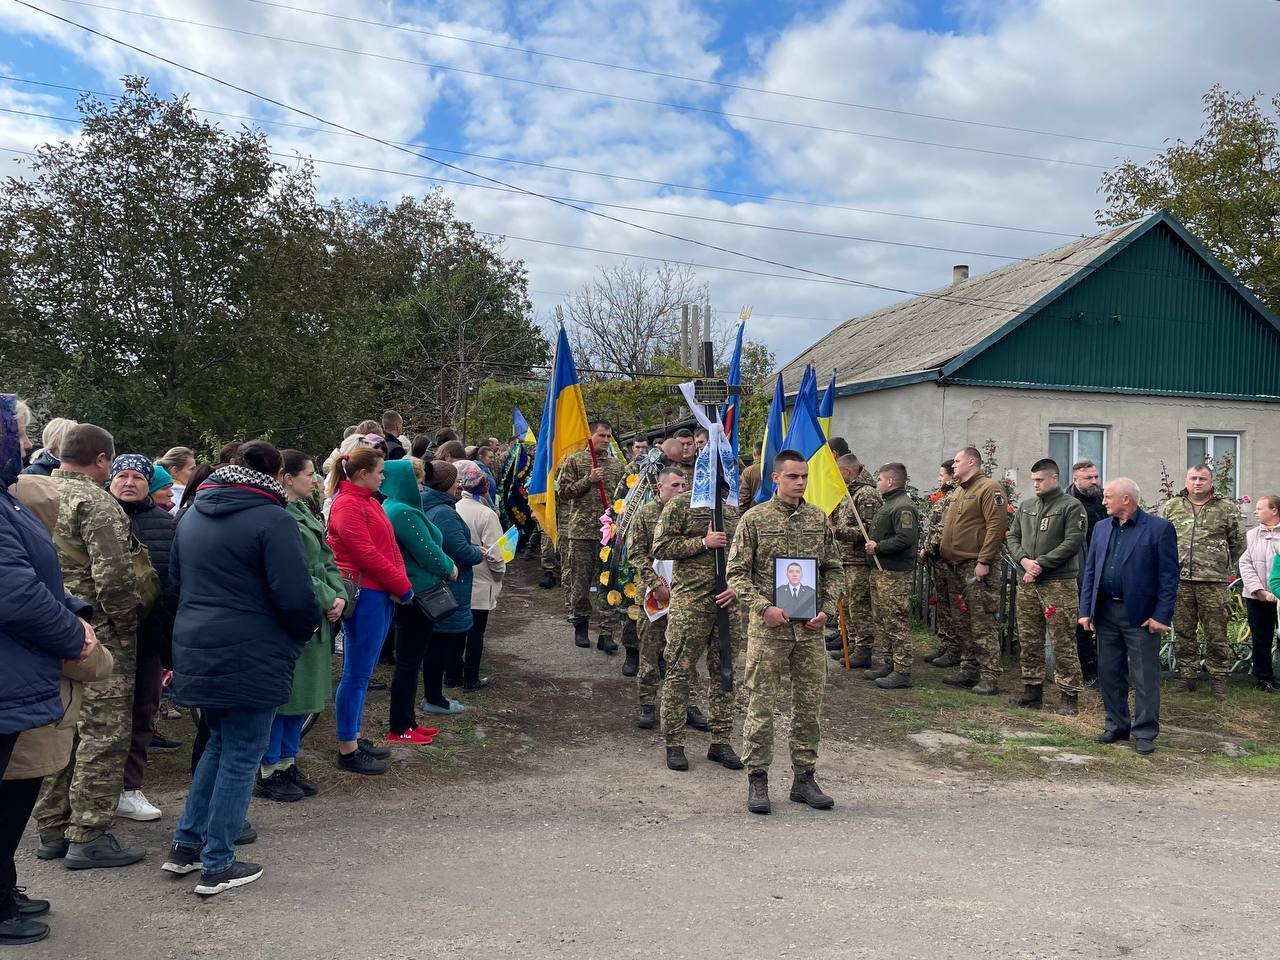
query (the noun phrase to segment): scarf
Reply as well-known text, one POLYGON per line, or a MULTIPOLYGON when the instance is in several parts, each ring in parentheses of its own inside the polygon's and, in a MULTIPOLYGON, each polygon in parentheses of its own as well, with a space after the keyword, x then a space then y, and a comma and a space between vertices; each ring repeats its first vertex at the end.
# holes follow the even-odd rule
POLYGON ((149 485, 155 475, 153 465, 149 458, 140 454, 123 454, 116 457, 113 463, 108 480, 114 480, 118 474, 126 470, 137 472, 143 476, 149 485))
POLYGON ((287 500, 284 490, 278 482, 267 475, 240 465, 224 465, 215 470, 200 487, 200 489, 225 485, 248 487, 268 494, 276 500, 282 507, 286 506, 287 500))

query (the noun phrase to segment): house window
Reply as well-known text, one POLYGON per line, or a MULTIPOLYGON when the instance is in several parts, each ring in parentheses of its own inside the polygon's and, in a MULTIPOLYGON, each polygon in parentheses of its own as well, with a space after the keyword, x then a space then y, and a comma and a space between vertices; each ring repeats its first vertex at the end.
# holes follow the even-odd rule
POLYGON ((1230 498, 1238 497, 1240 469, 1239 457, 1240 439, 1239 434, 1211 433, 1187 433, 1187 467, 1208 463, 1215 470, 1215 488, 1222 491, 1218 474, 1225 472, 1229 478, 1230 488, 1225 491, 1230 498))
POLYGON ((1106 429, 1101 427, 1051 426, 1049 430, 1049 456, 1057 462, 1064 478, 1069 478, 1072 464, 1082 460, 1090 460, 1098 467, 1100 478, 1104 483, 1107 477, 1106 450, 1106 429))

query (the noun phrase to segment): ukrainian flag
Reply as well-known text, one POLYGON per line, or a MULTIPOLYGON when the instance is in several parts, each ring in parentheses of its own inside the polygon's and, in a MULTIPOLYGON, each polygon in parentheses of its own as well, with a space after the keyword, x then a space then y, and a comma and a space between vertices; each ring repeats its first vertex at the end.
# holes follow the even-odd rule
POLYGON ((517 406, 513 411, 513 432, 512 436, 522 443, 532 443, 536 442, 536 437, 526 419, 517 406))
POLYGON ((834 403, 836 391, 836 374, 833 370, 830 380, 817 406, 817 419, 824 436, 829 440, 831 435, 831 426, 834 410, 834 403))
MULTIPOLYGON (((735 462, 739 453, 738 436, 738 420, 739 396, 730 395, 721 410, 721 418, 726 435, 730 442, 735 462)), ((741 387, 741 359, 745 326, 745 320, 741 320, 738 327, 735 346, 728 369, 727 382, 728 387, 741 387)))
POLYGON ((816 373, 807 383, 803 382, 795 406, 790 426, 781 448, 795 450, 809 461, 809 478, 804 499, 830 515, 847 493, 847 487, 837 466, 835 457, 818 422, 816 411, 816 373))
POLYGON ((538 435, 535 459, 527 489, 530 507, 546 534, 556 543, 556 520, 555 481, 560 465, 567 456, 584 448, 590 435, 584 401, 571 351, 564 328, 560 327, 538 435))
POLYGON ((761 446, 759 464, 761 471, 761 481, 754 503, 764 503, 773 497, 775 491, 772 479, 772 467, 774 458, 783 449, 782 438, 786 435, 785 416, 785 397, 781 373, 776 378, 774 395, 767 416, 765 432, 761 446))

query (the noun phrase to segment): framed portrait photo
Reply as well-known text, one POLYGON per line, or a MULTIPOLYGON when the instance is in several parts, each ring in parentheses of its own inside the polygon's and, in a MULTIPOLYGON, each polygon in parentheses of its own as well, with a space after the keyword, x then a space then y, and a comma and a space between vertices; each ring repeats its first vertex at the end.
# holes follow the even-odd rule
POLYGON ((817 561, 816 557, 777 557, 775 561, 775 584, 774 605, 780 608, 792 621, 807 621, 816 617, 818 612, 817 561))

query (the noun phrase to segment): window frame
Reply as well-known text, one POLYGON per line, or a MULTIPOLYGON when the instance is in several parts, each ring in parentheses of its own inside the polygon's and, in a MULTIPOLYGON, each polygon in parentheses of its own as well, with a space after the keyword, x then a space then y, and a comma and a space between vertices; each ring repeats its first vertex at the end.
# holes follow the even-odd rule
POLYGON ((1082 459, 1079 450, 1079 431, 1101 432, 1102 436, 1102 452, 1100 462, 1095 461, 1099 471, 1100 483, 1106 484, 1109 456, 1109 426, 1098 424, 1050 424, 1047 433, 1051 446, 1051 434, 1056 433, 1068 433, 1070 437, 1070 447, 1071 455, 1068 463, 1058 465, 1063 476, 1070 477, 1072 464, 1082 459))
MULTIPOLYGON (((1206 462, 1213 461, 1216 465, 1219 461, 1219 456, 1215 448, 1215 440, 1219 438, 1229 438, 1235 440, 1235 450, 1233 462, 1232 497, 1240 497, 1242 446, 1243 448, 1243 432, 1228 430, 1187 430, 1184 439, 1184 460, 1189 459, 1188 443, 1193 439, 1205 441, 1206 462)), ((1187 470, 1192 465, 1187 463, 1187 470)))

